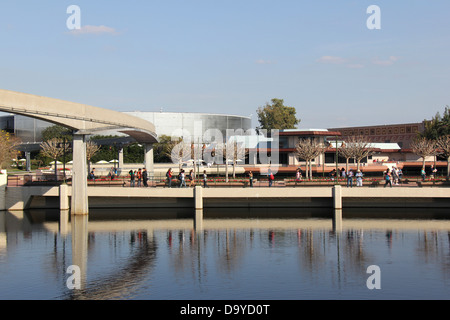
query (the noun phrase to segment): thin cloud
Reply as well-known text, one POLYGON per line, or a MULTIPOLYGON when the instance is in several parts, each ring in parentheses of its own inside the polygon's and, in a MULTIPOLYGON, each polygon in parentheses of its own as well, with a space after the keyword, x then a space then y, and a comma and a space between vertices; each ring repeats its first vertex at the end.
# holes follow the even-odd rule
POLYGON ((87 25, 77 29, 71 30, 69 33, 73 35, 90 35, 88 34, 95 35, 100 35, 105 34, 116 35, 120 34, 113 28, 102 25, 101 26, 87 25))
POLYGON ((341 57, 331 56, 323 56, 315 61, 322 63, 339 64, 343 64, 347 61, 345 59, 341 57))
POLYGON ((341 57, 335 56, 323 56, 315 61, 320 62, 318 63, 328 64, 345 65, 346 68, 355 69, 359 69, 364 67, 364 65, 360 63, 355 63, 354 61, 346 59, 341 57))
POLYGON ((258 64, 275 64, 276 62, 269 60, 260 59, 255 62, 258 64))
POLYGON ((388 60, 381 60, 377 58, 372 61, 373 64, 381 66, 390 66, 394 64, 394 63, 400 59, 399 57, 394 56, 390 56, 388 60))

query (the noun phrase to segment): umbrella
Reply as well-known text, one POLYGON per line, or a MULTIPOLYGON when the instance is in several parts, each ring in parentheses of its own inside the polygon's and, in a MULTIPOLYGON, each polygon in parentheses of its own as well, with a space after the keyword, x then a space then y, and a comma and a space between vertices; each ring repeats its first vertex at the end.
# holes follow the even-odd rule
POLYGON ((101 161, 96 162, 96 164, 107 164, 110 163, 104 160, 99 160, 101 161))
MULTIPOLYGON (((56 164, 62 164, 62 162, 58 161, 56 161, 56 164)), ((53 161, 48 164, 52 164, 51 165, 55 164, 55 161, 53 161)))
POLYGON ((73 160, 72 160, 68 162, 66 163, 68 164, 73 164, 73 160))
POLYGON ((26 159, 19 159, 21 160, 17 160, 20 162, 26 162, 26 159))
POLYGON ((115 159, 110 161, 108 162, 110 163, 118 163, 119 161, 115 159))

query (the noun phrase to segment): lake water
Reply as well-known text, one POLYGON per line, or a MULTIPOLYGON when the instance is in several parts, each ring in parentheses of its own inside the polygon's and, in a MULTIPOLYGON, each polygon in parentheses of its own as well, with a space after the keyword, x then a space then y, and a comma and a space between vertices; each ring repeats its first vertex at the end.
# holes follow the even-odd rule
POLYGON ((450 299, 450 220, 442 217, 446 210, 438 210, 431 214, 428 209, 407 210, 402 213, 395 210, 381 218, 373 218, 376 214, 359 211, 343 212, 344 219, 337 226, 329 212, 312 212, 307 209, 235 210, 205 210, 203 223, 195 223, 186 212, 120 209, 122 210, 92 210, 89 217, 75 217, 59 220, 59 212, 38 210, 22 213, 0 213, 0 299, 37 299, 54 300, 77 299, 176 300, 292 300, 319 299, 450 299), (73 282, 67 281, 73 274, 67 270, 72 264, 80 267, 77 279, 73 282), (368 289, 368 282, 381 285, 379 289, 368 289), (80 284, 80 289, 70 288, 70 284, 80 284), (378 271, 368 271, 369 266, 376 266, 378 271))

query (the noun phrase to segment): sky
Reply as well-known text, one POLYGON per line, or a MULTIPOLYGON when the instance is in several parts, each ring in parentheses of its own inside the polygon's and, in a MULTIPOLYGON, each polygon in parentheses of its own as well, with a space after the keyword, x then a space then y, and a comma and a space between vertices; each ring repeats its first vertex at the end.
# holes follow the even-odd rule
POLYGON ((8 1, 0 0, 0 88, 66 100, 119 111, 207 112, 251 116, 254 126, 258 125, 256 110, 275 98, 283 99, 286 106, 295 107, 300 122, 299 128, 329 128, 418 122, 432 117, 450 104, 450 1, 446 0, 307 0, 208 0, 122 1, 108 0, 82 1, 72 0, 8 1), (74 20, 73 11, 66 11, 73 4, 80 9, 79 20, 74 20), (372 4, 379 7, 379 15, 367 10, 372 4), (70 29, 74 21, 80 21, 79 29, 70 29), (369 29, 368 25, 378 23, 379 29, 369 29))

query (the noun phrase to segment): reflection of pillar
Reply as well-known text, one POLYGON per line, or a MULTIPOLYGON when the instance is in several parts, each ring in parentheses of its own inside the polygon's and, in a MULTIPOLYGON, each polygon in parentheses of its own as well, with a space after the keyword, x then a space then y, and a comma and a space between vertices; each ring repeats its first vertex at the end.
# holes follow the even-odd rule
POLYGON ((333 226, 333 231, 338 232, 342 231, 342 209, 335 209, 334 212, 332 224, 333 226))
POLYGON ((75 134, 73 140, 73 163, 72 184, 71 207, 71 214, 88 214, 88 207, 87 184, 87 170, 86 147, 86 142, 85 135, 81 135, 75 134))
POLYGON ((78 215, 72 217, 72 223, 71 221, 72 231, 72 265, 77 265, 80 269, 80 289, 84 288, 86 284, 87 266, 88 235, 88 215, 78 215))
POLYGON ((6 253, 7 245, 6 223, 6 212, 1 212, 0 210, 0 256, 2 256, 2 254, 6 253))
POLYGON ((153 178, 154 176, 154 161, 153 144, 145 144, 144 152, 144 165, 147 170, 149 177, 153 178))
POLYGON ((69 233, 69 211, 67 210, 60 210, 59 229, 59 233, 64 236, 68 235, 69 233))
POLYGON ((198 232, 202 231, 203 229, 203 209, 195 209, 194 226, 195 231, 198 232))
POLYGON ((119 150, 118 157, 118 167, 122 169, 124 164, 124 150, 122 146, 119 150))

